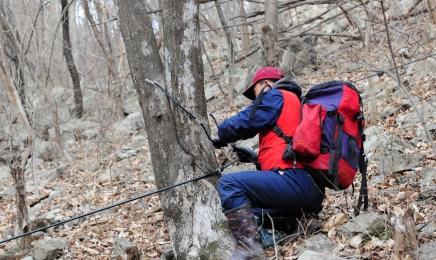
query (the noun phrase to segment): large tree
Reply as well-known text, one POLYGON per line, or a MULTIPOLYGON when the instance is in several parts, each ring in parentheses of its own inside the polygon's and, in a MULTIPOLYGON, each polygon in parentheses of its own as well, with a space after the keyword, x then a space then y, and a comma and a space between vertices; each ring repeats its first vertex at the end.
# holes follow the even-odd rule
MULTIPOLYGON (((142 3, 135 0, 119 1, 119 14, 121 30, 125 44, 131 74, 138 96, 146 126, 157 188, 162 188, 215 170, 218 165, 211 145, 201 127, 177 107, 156 87, 146 83, 146 78, 161 83, 173 97, 177 99, 183 107, 189 110, 209 129, 203 83, 203 67, 201 55, 198 14, 198 2, 194 0, 172 1, 174 0, 162 0, 162 18, 165 43, 164 62, 160 58, 148 11, 142 3)), ((233 241, 230 235, 220 207, 219 198, 215 187, 218 176, 164 191, 160 194, 165 220, 177 259, 224 259, 229 257, 234 247, 233 241)))

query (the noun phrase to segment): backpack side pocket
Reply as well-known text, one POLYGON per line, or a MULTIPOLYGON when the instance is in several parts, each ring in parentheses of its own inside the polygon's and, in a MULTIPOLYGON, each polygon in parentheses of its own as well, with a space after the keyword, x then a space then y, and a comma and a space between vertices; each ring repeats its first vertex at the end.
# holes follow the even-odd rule
POLYGON ((297 128, 293 138, 292 148, 299 156, 312 158, 320 155, 321 140, 323 127, 323 121, 326 115, 326 109, 319 104, 304 104, 302 110, 302 118, 300 123, 297 128))

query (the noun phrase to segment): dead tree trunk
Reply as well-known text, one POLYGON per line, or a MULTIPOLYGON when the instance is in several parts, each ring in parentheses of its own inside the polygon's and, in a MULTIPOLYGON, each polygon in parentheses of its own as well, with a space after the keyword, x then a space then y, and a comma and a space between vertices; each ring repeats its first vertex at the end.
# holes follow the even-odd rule
MULTIPOLYGON (((150 16, 143 4, 135 0, 119 1, 120 28, 125 42, 131 75, 138 95, 146 127, 157 188, 162 188, 214 170, 218 166, 211 143, 207 139, 201 127, 177 107, 173 105, 160 89, 153 85, 146 84, 146 78, 162 84, 172 96, 209 128, 207 118, 206 103, 203 86, 203 70, 200 46, 198 14, 198 2, 190 0, 176 1, 170 0, 162 1, 163 24, 165 44, 165 61, 163 65, 158 51, 156 39, 152 28, 150 16)), ((215 187, 218 176, 168 190, 160 194, 164 214, 164 218, 177 259, 229 259, 233 249, 233 240, 230 236, 225 219, 221 211, 218 194, 215 187)))
POLYGON ((68 9, 69 7, 68 0, 61 0, 62 12, 62 24, 63 46, 63 54, 65 58, 67 65, 69 71, 72 79, 74 95, 75 105, 74 113, 75 117, 79 118, 83 118, 83 97, 80 84, 80 78, 76 67, 74 61, 72 53, 72 47, 70 39, 69 26, 69 13, 68 9))
POLYGON ((262 28, 263 34, 262 40, 262 44, 265 50, 266 64, 268 66, 276 67, 279 61, 278 34, 278 17, 277 19, 278 11, 278 0, 266 0, 265 5, 265 22, 262 28))

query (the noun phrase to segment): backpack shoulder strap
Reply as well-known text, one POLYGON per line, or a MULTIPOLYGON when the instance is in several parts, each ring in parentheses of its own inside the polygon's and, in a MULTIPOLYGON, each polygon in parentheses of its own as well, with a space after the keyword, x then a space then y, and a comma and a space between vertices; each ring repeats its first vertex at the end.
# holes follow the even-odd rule
POLYGON ((280 137, 284 139, 287 144, 291 143, 293 139, 293 137, 285 135, 280 127, 276 124, 275 123, 271 129, 274 133, 275 133, 280 137))
MULTIPOLYGON (((287 144, 291 143, 293 139, 293 137, 292 136, 288 136, 284 134, 281 128, 276 124, 275 123, 271 129, 274 132, 280 137, 284 139, 287 144)), ((300 122, 301 124, 302 116, 302 109, 304 104, 307 100, 305 96, 301 96, 299 97, 300 101, 300 122)))
POLYGON ((249 116, 250 119, 253 119, 256 112, 258 106, 263 96, 264 92, 264 91, 267 86, 264 86, 261 90, 253 105, 252 109, 249 116))
MULTIPOLYGON (((338 181, 339 161, 342 155, 342 140, 343 126, 345 122, 345 119, 343 115, 339 113, 337 113, 336 126, 337 124, 337 131, 335 145, 335 149, 334 160, 330 162, 334 163, 331 166, 333 167, 329 167, 329 173, 333 175, 334 179, 334 184, 335 190, 338 190, 339 185, 338 181)), ((333 153, 331 153, 332 157, 333 153)))

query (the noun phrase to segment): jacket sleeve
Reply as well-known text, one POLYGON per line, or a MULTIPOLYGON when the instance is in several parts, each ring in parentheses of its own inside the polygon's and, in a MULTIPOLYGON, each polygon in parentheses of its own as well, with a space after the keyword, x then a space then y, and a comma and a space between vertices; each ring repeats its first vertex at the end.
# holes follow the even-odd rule
POLYGON ((244 140, 253 137, 263 130, 272 127, 276 122, 280 116, 283 105, 283 97, 280 91, 276 89, 265 91, 258 105, 252 120, 249 116, 252 110, 254 102, 249 106, 234 116, 227 119, 218 126, 218 135, 222 141, 228 143, 235 142, 242 139, 244 140))

